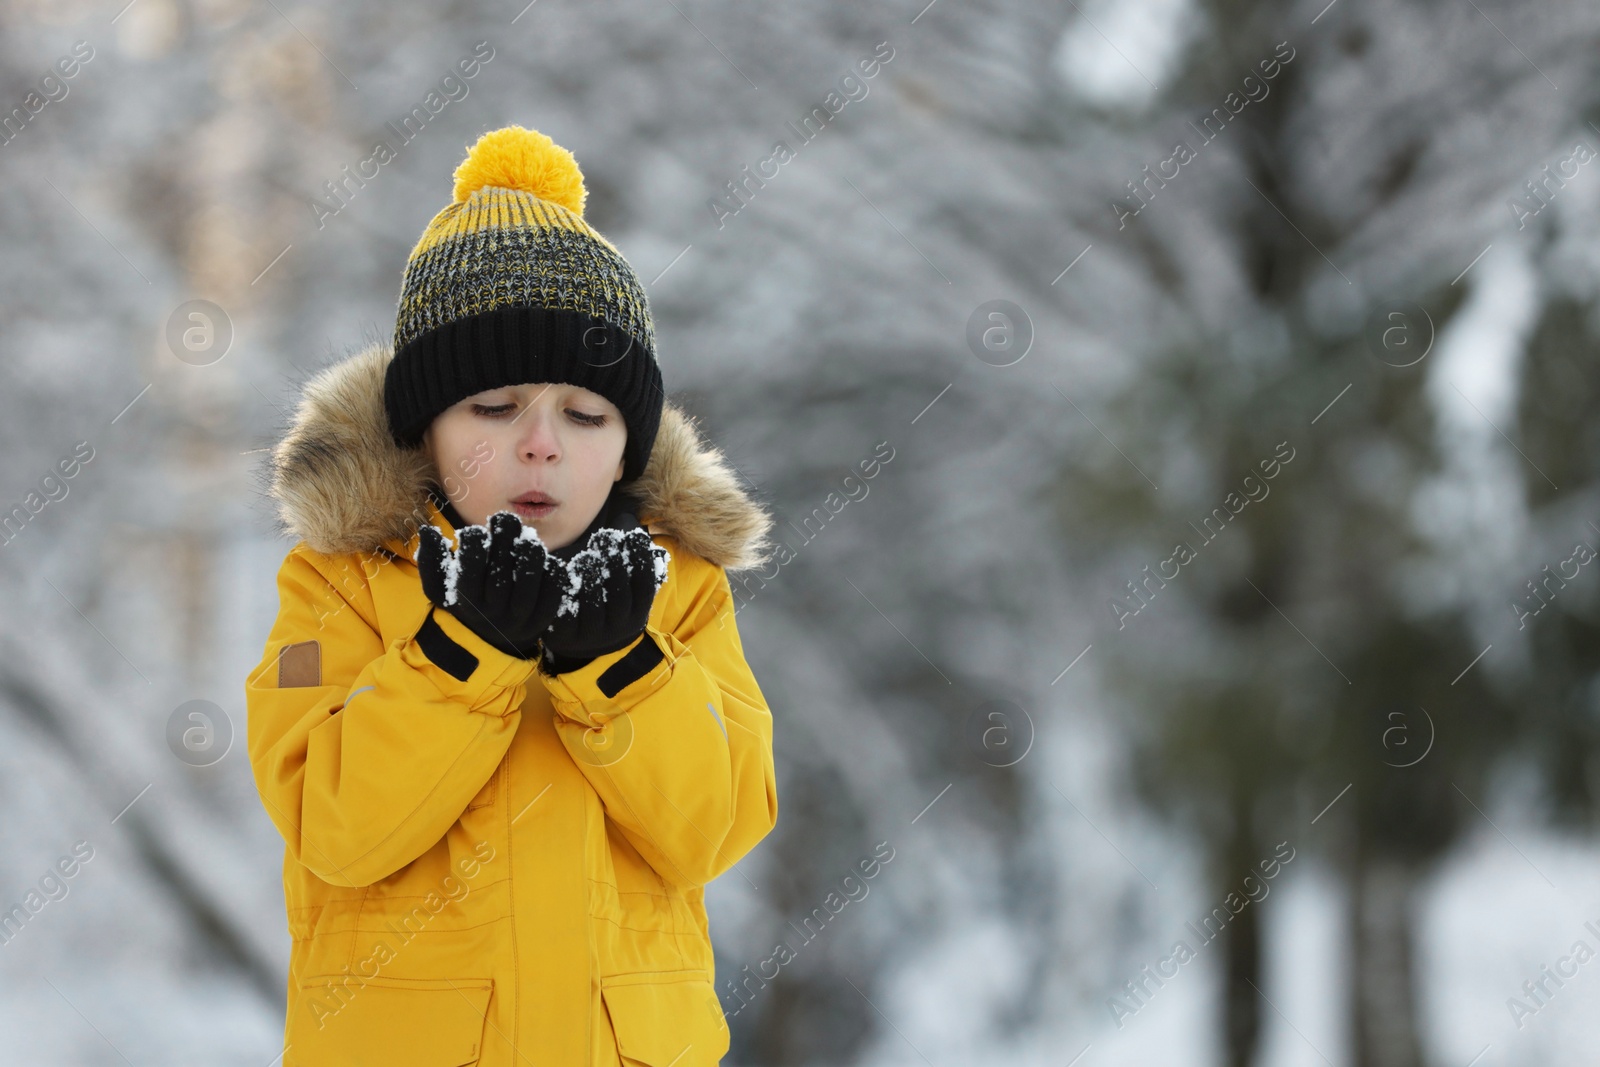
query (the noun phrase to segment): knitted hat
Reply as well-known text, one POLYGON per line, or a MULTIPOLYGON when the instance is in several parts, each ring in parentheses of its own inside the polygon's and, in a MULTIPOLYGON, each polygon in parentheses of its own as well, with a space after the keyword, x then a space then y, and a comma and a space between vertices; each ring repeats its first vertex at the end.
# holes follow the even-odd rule
POLYGON ((564 382, 590 389, 618 406, 628 430, 622 480, 631 481, 644 472, 659 426, 664 397, 648 300, 638 277, 617 248, 582 219, 587 191, 573 155, 540 132, 512 125, 480 136, 454 174, 454 199, 432 219, 408 258, 398 305, 393 358, 386 371, 385 404, 392 437, 401 447, 416 448, 435 416, 462 399, 485 390, 523 383, 564 382))

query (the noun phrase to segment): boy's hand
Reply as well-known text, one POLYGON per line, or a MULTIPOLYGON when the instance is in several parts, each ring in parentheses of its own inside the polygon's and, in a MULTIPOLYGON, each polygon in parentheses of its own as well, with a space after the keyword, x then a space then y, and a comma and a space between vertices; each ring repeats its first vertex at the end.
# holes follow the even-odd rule
POLYGON ((435 605, 446 609, 487 643, 503 652, 529 660, 538 654, 538 641, 555 616, 563 598, 559 570, 546 571, 547 552, 534 527, 524 525, 515 513, 503 510, 490 516, 486 525, 469 525, 458 531, 458 548, 452 551, 440 529, 430 524, 422 526, 416 557, 424 592, 435 605))
POLYGON ((626 647, 644 631, 656 593, 665 581, 670 553, 652 541, 649 533, 634 521, 631 529, 603 527, 591 533, 585 548, 566 562, 567 582, 561 607, 544 638, 540 667, 548 674, 560 674, 580 667, 601 655, 626 647))

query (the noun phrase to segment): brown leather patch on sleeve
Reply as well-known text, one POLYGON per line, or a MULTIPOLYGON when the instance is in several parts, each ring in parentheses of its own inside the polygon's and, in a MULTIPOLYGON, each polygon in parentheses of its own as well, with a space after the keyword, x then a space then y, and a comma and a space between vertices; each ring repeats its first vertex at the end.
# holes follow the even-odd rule
POLYGON ((278 659, 278 688, 321 686, 320 643, 314 639, 284 646, 280 651, 278 659))

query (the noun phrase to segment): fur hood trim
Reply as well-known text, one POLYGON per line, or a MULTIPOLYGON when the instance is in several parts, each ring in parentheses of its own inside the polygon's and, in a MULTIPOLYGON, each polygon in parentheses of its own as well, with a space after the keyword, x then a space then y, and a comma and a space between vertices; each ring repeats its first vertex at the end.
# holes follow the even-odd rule
MULTIPOLYGON (((423 449, 401 449, 390 436, 383 398, 384 377, 393 352, 388 342, 376 342, 320 372, 307 382, 289 430, 272 451, 269 488, 283 532, 325 555, 376 551, 390 541, 408 543, 430 507, 428 490, 438 483, 436 470, 423 449)), ((668 398, 665 403, 656 440, 644 472, 630 487, 640 503, 640 522, 708 561, 732 571, 754 567, 767 560, 771 515, 744 490, 720 450, 703 440, 694 421, 668 398)))

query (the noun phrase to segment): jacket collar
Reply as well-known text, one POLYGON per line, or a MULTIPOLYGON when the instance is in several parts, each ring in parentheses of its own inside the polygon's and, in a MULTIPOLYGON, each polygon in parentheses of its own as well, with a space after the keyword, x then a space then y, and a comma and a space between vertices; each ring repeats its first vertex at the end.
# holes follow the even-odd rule
MULTIPOLYGON (((391 439, 383 398, 384 378, 393 350, 388 342, 375 342, 309 379, 288 431, 272 450, 269 495, 274 499, 281 532, 326 555, 387 549, 410 556, 419 523, 447 521, 437 504, 438 473, 422 448, 403 449, 391 439)), ((718 448, 703 441, 692 419, 668 398, 664 403, 658 434, 643 474, 627 488, 638 505, 638 521, 712 563, 733 571, 755 566, 767 559, 772 518, 743 488, 718 448)))

